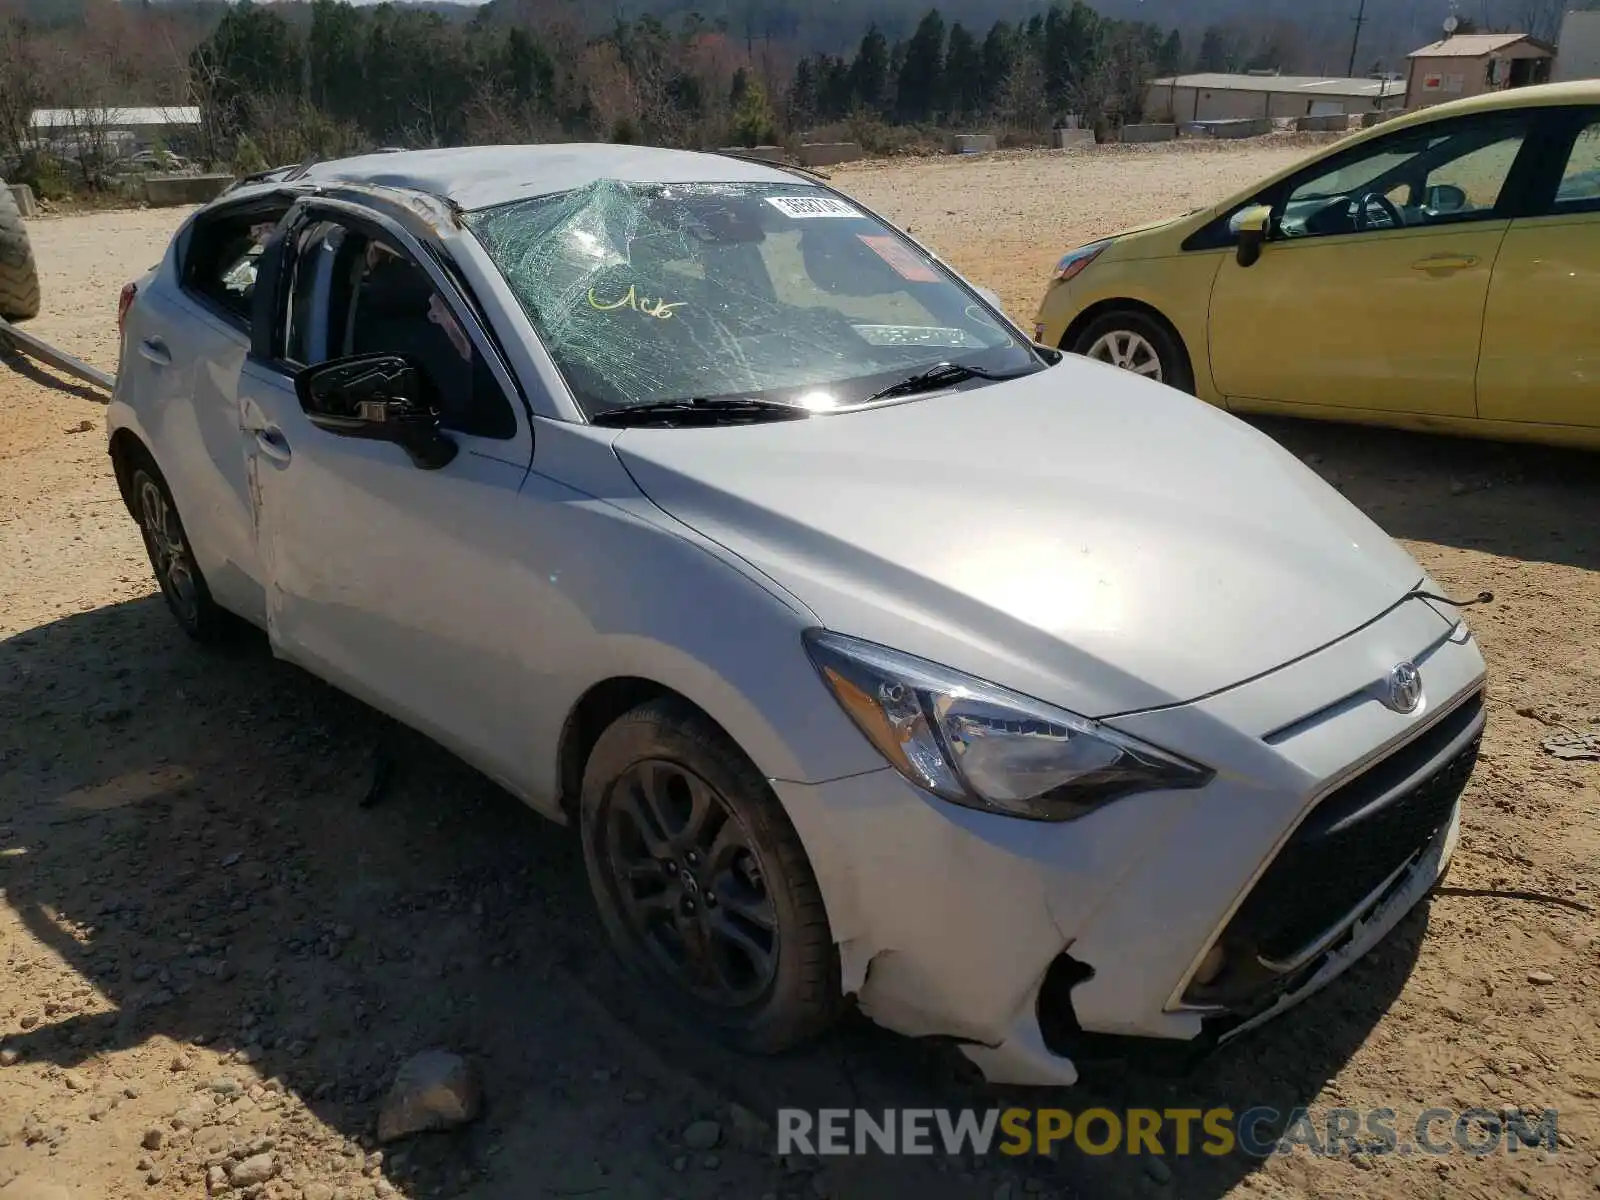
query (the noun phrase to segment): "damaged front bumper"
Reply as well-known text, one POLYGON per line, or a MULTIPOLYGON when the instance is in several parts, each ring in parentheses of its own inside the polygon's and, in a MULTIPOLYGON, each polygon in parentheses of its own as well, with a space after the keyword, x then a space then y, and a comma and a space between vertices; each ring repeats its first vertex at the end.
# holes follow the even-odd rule
POLYGON ((1135 1043, 1194 1054, 1256 1028, 1322 988, 1385 937, 1446 870, 1458 836, 1459 798, 1474 763, 1483 724, 1483 659, 1467 630, 1419 601, 1280 672, 1195 704, 1117 719, 1115 725, 1217 769, 1217 780, 1203 791, 1133 796, 1077 822, 1058 825, 1013 820, 944 804, 888 770, 819 785, 774 783, 812 857, 841 956, 845 989, 876 1022, 906 1035, 953 1037, 993 1083, 1071 1085, 1080 1059, 1135 1043), (1419 710, 1402 716, 1379 701, 1388 666, 1409 658, 1423 671, 1427 699, 1419 710))

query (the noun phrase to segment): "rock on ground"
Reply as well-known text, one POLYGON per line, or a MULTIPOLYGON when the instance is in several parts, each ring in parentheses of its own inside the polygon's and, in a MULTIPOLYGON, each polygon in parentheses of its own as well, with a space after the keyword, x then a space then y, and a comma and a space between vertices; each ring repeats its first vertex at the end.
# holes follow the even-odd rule
POLYGON ((452 1053, 434 1050, 418 1054, 402 1065, 380 1112, 377 1133, 380 1141, 387 1142, 418 1132, 452 1128, 474 1120, 481 1110, 482 1094, 481 1083, 475 1067, 465 1059, 452 1053))

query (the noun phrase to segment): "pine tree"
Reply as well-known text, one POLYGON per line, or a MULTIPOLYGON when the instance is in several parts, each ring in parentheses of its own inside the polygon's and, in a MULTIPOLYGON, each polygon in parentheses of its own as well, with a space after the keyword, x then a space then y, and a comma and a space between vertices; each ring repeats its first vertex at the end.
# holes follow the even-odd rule
POLYGON ((930 10, 922 19, 906 47, 905 58, 899 73, 896 110, 901 119, 907 121, 927 121, 936 117, 942 96, 946 36, 944 22, 937 10, 930 10))
POLYGON ((747 147, 768 144, 776 140, 776 121, 760 81, 741 68, 735 74, 731 96, 733 110, 730 122, 730 136, 735 144, 747 147))
POLYGON ((950 29, 945 61, 943 108, 951 115, 968 116, 979 112, 983 106, 983 56, 975 37, 958 21, 950 29))
POLYGON ((889 77, 890 53, 887 39, 874 22, 863 37, 850 71, 850 95, 853 104, 869 111, 881 111, 887 99, 889 77))
POLYGON ((1016 34, 1011 25, 1003 21, 996 21, 985 38, 982 50, 980 93, 982 109, 992 112, 998 106, 1002 91, 1010 74, 1016 52, 1016 34))
POLYGON ((1157 57, 1156 68, 1162 76, 1175 75, 1181 72, 1183 67, 1183 44, 1180 32, 1174 28, 1163 43, 1157 57))
POLYGON ((1197 62, 1197 70, 1201 72, 1225 72, 1229 70, 1230 62, 1230 54, 1227 40, 1222 29, 1216 26, 1208 26, 1204 32, 1202 39, 1197 62))

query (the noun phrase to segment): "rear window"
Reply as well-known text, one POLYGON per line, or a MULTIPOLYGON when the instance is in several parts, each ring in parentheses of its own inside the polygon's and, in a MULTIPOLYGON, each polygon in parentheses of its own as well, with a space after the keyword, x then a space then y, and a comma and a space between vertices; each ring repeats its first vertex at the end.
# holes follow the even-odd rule
POLYGON ((286 205, 265 211, 259 205, 245 211, 225 211, 198 222, 191 234, 182 274, 184 289, 202 300, 231 322, 247 330, 251 318, 258 260, 270 235, 287 210, 286 205))

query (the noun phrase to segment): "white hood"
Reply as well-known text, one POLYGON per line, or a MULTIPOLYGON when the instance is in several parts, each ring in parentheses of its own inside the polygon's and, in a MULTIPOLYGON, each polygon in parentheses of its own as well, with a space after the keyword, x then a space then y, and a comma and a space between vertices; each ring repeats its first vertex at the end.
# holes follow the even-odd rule
POLYGON ((642 489, 666 511, 750 562, 807 605, 828 628, 895 646, 1097 717, 1192 700, 1260 675, 1346 635, 1391 607, 1424 573, 1386 534, 1298 460, 1252 427, 1188 396, 1088 360, 1070 358, 1028 378, 862 411, 744 427, 627 430, 615 450, 642 489))

